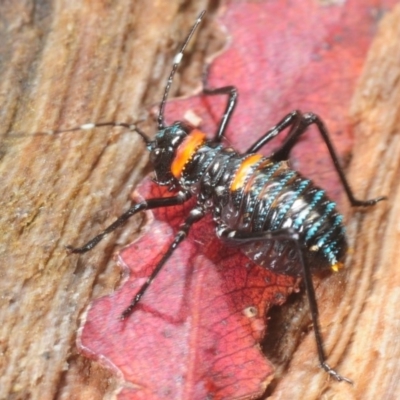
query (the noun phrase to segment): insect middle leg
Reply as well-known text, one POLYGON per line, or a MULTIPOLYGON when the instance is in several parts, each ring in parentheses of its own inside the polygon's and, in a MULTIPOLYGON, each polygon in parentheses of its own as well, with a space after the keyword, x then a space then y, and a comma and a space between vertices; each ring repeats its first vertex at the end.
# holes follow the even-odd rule
POLYGON ((124 213, 120 216, 108 227, 81 247, 65 246, 72 253, 85 253, 93 248, 107 235, 123 225, 131 217, 141 211, 164 207, 180 205, 187 201, 190 197, 190 193, 181 191, 177 195, 169 197, 148 199, 132 206, 124 213))
POLYGON ((297 142, 299 138, 307 129, 310 125, 315 124, 327 147, 335 168, 338 174, 344 188, 347 196, 352 206, 371 206, 382 200, 387 198, 383 196, 373 199, 367 200, 359 200, 355 197, 342 168, 339 163, 339 159, 331 141, 328 131, 320 117, 312 113, 307 113, 303 114, 297 110, 289 114, 274 127, 265 134, 246 151, 247 154, 256 152, 285 129, 290 126, 291 128, 281 147, 274 152, 271 158, 276 161, 287 160, 292 149, 297 142))
POLYGON ((349 379, 342 376, 335 370, 328 365, 326 361, 327 359, 323 344, 319 320, 319 314, 314 287, 312 280, 312 274, 304 254, 305 250, 299 239, 299 234, 292 229, 280 229, 275 231, 253 232, 242 232, 223 228, 217 232, 219 237, 225 241, 239 246, 249 242, 268 240, 291 240, 297 250, 302 269, 306 292, 309 304, 314 331, 320 365, 323 369, 338 381, 345 381, 351 384, 354 383, 349 379))

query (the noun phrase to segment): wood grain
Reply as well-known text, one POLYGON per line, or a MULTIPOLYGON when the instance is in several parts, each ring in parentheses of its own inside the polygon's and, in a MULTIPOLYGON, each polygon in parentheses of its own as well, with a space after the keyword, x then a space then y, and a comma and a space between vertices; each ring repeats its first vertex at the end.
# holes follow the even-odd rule
POLYGON ((290 366, 270 398, 277 399, 383 399, 388 400, 400 398, 400 346, 398 338, 400 333, 400 244, 400 196, 400 6, 391 11, 381 22, 379 31, 371 46, 359 84, 353 99, 350 114, 355 134, 355 141, 352 160, 348 173, 350 181, 357 189, 357 195, 361 198, 371 198, 385 194, 389 200, 377 204, 373 209, 353 210, 347 216, 350 253, 346 261, 346 270, 323 281, 318 290, 319 302, 326 347, 330 355, 329 361, 340 373, 354 381, 354 385, 329 381, 325 373, 316 367, 313 373, 309 369, 315 349, 312 331, 304 339, 291 360, 290 366), (339 308, 331 307, 338 295, 341 300, 339 308))
POLYGON ((141 221, 140 217, 99 245, 94 252, 80 257, 67 255, 64 246, 81 244, 112 222, 129 204, 129 194, 136 183, 143 177, 148 159, 144 146, 137 136, 103 129, 52 136, 29 136, 33 132, 66 127, 93 121, 135 121, 148 118, 145 111, 159 100, 176 48, 202 8, 207 8, 207 1, 195 2, 176 1, 172 2, 123 0, 115 2, 96 0, 74 2, 65 0, 32 2, 20 0, 0 3, 0 57, 1 162, 0 167, 1 206, 0 225, 1 244, 0 301, 0 399, 102 399, 112 392, 117 384, 109 372, 77 354, 75 342, 80 316, 92 298, 110 292, 119 281, 120 272, 111 261, 117 245, 129 243, 141 221), (17 132, 29 134, 19 138, 17 132))
MULTIPOLYGON (((1 191, 0 242, 0 399, 109 399, 118 383, 115 377, 98 364, 78 355, 75 343, 80 317, 93 298, 110 292, 119 283, 120 273, 111 258, 119 245, 129 243, 142 223, 140 216, 85 257, 68 256, 63 246, 81 244, 115 219, 128 205, 129 193, 146 171, 147 155, 140 140, 133 135, 101 129, 90 132, 52 136, 17 136, 16 132, 26 133, 64 127, 91 121, 135 121, 148 118, 147 109, 159 100, 175 49, 200 9, 207 8, 207 2, 169 2, 137 0, 72 2, 61 0, 32 3, 20 0, 0 3, 0 108, 1 112, 0 179, 1 191)), ((271 398, 292 399, 399 399, 399 298, 400 294, 399 237, 399 119, 400 7, 384 19, 367 61, 351 110, 356 139, 349 176, 360 197, 388 196, 389 200, 366 212, 355 212, 347 217, 352 250, 345 272, 325 279, 318 289, 323 328, 332 365, 355 382, 354 386, 333 382, 316 365, 313 332, 306 335, 271 398), (330 306, 334 296, 343 298, 339 309, 330 306)), ((199 78, 191 70, 179 79, 181 85, 199 78)))

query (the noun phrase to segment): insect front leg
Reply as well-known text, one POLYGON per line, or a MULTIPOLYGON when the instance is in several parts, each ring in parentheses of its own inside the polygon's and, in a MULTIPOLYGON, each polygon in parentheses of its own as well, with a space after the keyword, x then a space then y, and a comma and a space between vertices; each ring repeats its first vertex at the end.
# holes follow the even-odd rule
POLYGON ((319 314, 314 287, 312 280, 312 275, 311 270, 306 260, 304 253, 306 250, 302 244, 298 233, 292 229, 281 229, 273 231, 249 232, 245 232, 233 230, 224 227, 217 230, 217 235, 226 242, 238 246, 256 241, 271 240, 288 240, 292 241, 298 253, 300 262, 302 269, 305 286, 310 309, 320 366, 330 375, 338 381, 345 381, 351 384, 354 383, 349 379, 342 376, 335 370, 326 363, 327 357, 324 349, 319 320, 319 314))
POLYGON ((169 197, 149 199, 132 206, 115 221, 102 232, 90 240, 84 245, 80 247, 65 246, 72 253, 82 254, 92 249, 107 235, 123 225, 131 217, 141 211, 164 207, 180 205, 187 201, 191 196, 189 192, 185 192, 181 191, 177 195, 169 197))
POLYGON ((208 69, 203 74, 203 93, 206 95, 218 95, 220 94, 227 95, 228 99, 225 110, 219 124, 214 140, 216 142, 221 142, 225 135, 227 127, 232 116, 237 103, 237 99, 238 95, 237 88, 233 86, 226 86, 218 88, 211 88, 207 87, 207 83, 208 69))
POLYGON ((355 196, 340 165, 339 159, 330 138, 328 131, 320 117, 312 113, 307 113, 303 114, 297 110, 289 114, 275 127, 270 130, 259 140, 247 150, 247 153, 252 153, 257 151, 263 146, 280 133, 287 127, 292 126, 281 147, 275 151, 271 158, 276 161, 287 160, 292 149, 297 142, 300 136, 305 133, 307 129, 310 125, 315 124, 327 147, 330 155, 348 198, 352 206, 369 206, 374 205, 378 202, 387 198, 383 196, 374 199, 366 200, 358 200, 355 196))

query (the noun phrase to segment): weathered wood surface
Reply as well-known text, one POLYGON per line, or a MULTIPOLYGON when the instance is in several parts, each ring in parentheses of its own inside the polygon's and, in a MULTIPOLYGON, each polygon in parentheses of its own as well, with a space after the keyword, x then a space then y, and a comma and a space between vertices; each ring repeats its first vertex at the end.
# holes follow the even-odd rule
MULTIPOLYGON (((112 259, 116 243, 127 244, 137 230, 142 217, 136 218, 122 230, 99 245, 96 251, 81 257, 67 255, 63 245, 82 243, 114 220, 129 204, 129 195, 133 186, 143 178, 148 160, 147 152, 140 139, 134 134, 111 134, 108 128, 51 137, 27 137, 4 136, 1 142, 0 188, 1 192, 0 349, 0 399, 101 399, 107 393, 111 393, 115 383, 109 372, 77 354, 75 342, 80 316, 92 298, 110 292, 119 283, 120 273, 112 259)), ((21 0, 0 3, 0 36, 1 66, 0 85, 1 135, 8 131, 27 133, 77 125, 94 121, 136 121, 147 116, 145 111, 159 100, 177 45, 188 30, 201 8, 207 8, 207 1, 195 3, 175 1, 168 2, 124 0, 113 2, 99 0, 26 2, 21 0)))
MULTIPOLYGON (((82 243, 109 223, 127 207, 130 189, 143 177, 148 157, 139 138, 103 130, 56 137, 4 137, 0 147, 1 226, 0 275, 0 399, 101 399, 111 395, 118 383, 110 373, 77 353, 75 342, 80 316, 92 298, 111 291, 118 284, 120 272, 112 261, 115 243, 125 244, 135 235, 141 221, 140 216, 114 236, 100 244, 96 251, 83 257, 67 256, 63 245, 82 243)), ((20 1, 0 3, 1 56, 0 85, 1 132, 31 132, 93 121, 134 121, 147 117, 146 110, 159 99, 176 46, 204 4, 187 2, 183 13, 179 2, 136 1, 124 0, 114 3, 103 1, 72 2, 59 0, 43 2, 36 6, 20 1)), ((373 210, 348 216, 352 252, 345 272, 325 279, 319 287, 322 323, 332 362, 342 374, 354 377, 355 386, 331 382, 316 366, 314 375, 304 365, 315 364, 315 346, 312 332, 306 336, 297 350, 287 372, 274 391, 273 398, 314 399, 322 397, 340 399, 399 399, 399 298, 400 294, 399 237, 399 120, 400 8, 385 18, 371 51, 354 100, 351 114, 356 132, 356 141, 349 177, 361 198, 385 193, 390 199, 373 210), (328 300, 332 296, 341 298, 340 307, 336 308, 337 300, 328 300)))
POLYGON ((353 99, 350 114, 355 137, 352 159, 348 173, 349 180, 356 189, 359 198, 372 198, 382 194, 388 196, 388 200, 380 203, 372 209, 361 210, 350 210, 346 218, 351 249, 346 261, 346 270, 323 280, 318 290, 322 328, 326 336, 325 345, 330 354, 329 362, 342 374, 354 379, 354 385, 333 382, 316 369, 314 375, 307 372, 315 350, 313 332, 309 332, 297 350, 286 373, 273 393, 272 399, 383 399, 388 400, 400 398, 400 343, 398 339, 400 332, 400 228, 400 39, 400 6, 382 19, 379 31, 371 46, 359 84, 353 99))

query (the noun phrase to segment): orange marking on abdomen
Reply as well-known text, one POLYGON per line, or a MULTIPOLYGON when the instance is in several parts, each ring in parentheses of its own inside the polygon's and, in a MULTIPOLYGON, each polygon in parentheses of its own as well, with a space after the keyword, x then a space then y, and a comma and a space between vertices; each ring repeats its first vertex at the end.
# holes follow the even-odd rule
POLYGON ((230 187, 230 191, 235 191, 240 189, 242 188, 249 173, 251 172, 253 165, 257 163, 263 156, 259 154, 254 154, 243 161, 237 171, 234 179, 230 187))
POLYGON ((176 155, 172 163, 171 168, 172 173, 175 178, 179 179, 186 164, 192 157, 198 148, 205 142, 206 138, 205 134, 199 130, 195 129, 184 139, 177 149, 176 155))

